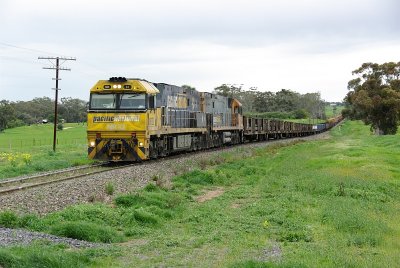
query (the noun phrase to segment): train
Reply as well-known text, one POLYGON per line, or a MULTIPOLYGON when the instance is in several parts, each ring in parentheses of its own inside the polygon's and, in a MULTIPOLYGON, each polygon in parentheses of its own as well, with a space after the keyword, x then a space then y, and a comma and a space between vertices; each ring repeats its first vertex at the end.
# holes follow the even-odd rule
POLYGON ((132 161, 139 162, 150 159, 154 159, 181 152, 194 151, 254 141, 306 136, 315 134, 328 130, 339 122, 341 118, 334 118, 322 124, 307 124, 243 116, 242 105, 237 99, 207 92, 200 92, 191 88, 172 85, 164 83, 153 83, 143 79, 119 77, 112 77, 107 80, 99 80, 90 90, 90 97, 87 122, 88 158, 103 161, 132 161))

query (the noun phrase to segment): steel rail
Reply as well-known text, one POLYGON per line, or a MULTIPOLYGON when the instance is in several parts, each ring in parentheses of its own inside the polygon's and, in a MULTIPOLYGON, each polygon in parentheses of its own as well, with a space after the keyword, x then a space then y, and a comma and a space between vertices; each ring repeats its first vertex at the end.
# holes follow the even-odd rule
POLYGON ((66 171, 64 170, 42 175, 37 175, 25 178, 11 180, 0 182, 0 195, 36 187, 41 186, 47 185, 55 183, 74 179, 78 178, 97 174, 105 172, 123 168, 138 164, 137 162, 132 164, 119 166, 96 171, 79 174, 62 178, 55 179, 30 183, 29 184, 29 180, 36 179, 44 178, 48 177, 52 175, 58 175, 70 172, 72 172, 84 169, 95 168, 101 166, 105 166, 102 164, 91 166, 82 167, 77 169, 68 170, 66 171), (6 185, 18 184, 18 183, 23 185, 17 185, 13 187, 9 187, 3 190, 2 187, 7 187, 6 185))

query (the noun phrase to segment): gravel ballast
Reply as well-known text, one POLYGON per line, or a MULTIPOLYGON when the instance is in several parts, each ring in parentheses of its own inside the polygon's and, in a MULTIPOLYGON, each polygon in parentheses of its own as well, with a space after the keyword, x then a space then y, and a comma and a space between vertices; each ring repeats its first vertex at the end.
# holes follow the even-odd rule
POLYGON ((86 248, 91 247, 96 247, 101 244, 92 243, 84 241, 68 238, 59 237, 52 235, 36 232, 32 232, 20 229, 14 229, 4 228, 0 227, 0 246, 28 245, 34 241, 48 241, 57 244, 63 244, 67 245, 71 247, 79 248, 84 247, 86 248))

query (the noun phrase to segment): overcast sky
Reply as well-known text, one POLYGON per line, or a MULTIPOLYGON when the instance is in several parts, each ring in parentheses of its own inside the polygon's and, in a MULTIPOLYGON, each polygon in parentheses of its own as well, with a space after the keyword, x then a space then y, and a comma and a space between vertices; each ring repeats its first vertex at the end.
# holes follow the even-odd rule
POLYGON ((72 97, 87 100, 90 88, 98 80, 107 79, 112 76, 139 77, 154 82, 163 82, 177 85, 188 84, 201 91, 210 91, 222 84, 243 84, 243 88, 256 87, 261 91, 277 91, 283 88, 303 93, 319 91, 325 101, 341 101, 347 92, 347 83, 352 77, 351 72, 365 62, 377 62, 400 61, 400 2, 395 0, 273 0, 185 0, 111 0, 0 0, 0 99, 25 100, 46 96, 54 98, 54 84, 55 71, 41 69, 50 63, 44 60, 37 60, 38 56, 65 56, 76 57, 77 61, 67 61, 62 66, 72 68, 71 72, 61 70, 60 97, 72 97))

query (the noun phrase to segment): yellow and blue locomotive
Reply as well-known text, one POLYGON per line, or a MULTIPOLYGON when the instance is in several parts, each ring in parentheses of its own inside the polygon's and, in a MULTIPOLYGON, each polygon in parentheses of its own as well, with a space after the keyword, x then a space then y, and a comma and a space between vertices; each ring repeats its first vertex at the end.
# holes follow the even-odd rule
POLYGON ((205 92, 201 92, 189 87, 180 87, 163 83, 151 83, 142 79, 128 79, 121 77, 113 77, 108 80, 100 80, 91 89, 88 116, 88 152, 89 158, 107 161, 140 161, 152 158, 163 157, 176 152, 197 150, 244 142, 305 136, 319 133, 329 129, 341 121, 341 117, 334 118, 322 124, 305 124, 271 119, 248 117, 242 116, 242 106, 236 99, 205 92))
POLYGON ((121 77, 113 77, 108 80, 99 80, 91 89, 88 116, 88 158, 109 161, 138 161, 165 156, 172 153, 182 151, 190 151, 220 146, 224 144, 235 144, 243 141, 243 121, 241 104, 235 99, 204 92, 199 92, 194 89, 175 86, 162 83, 151 83, 142 79, 128 79, 121 77))

